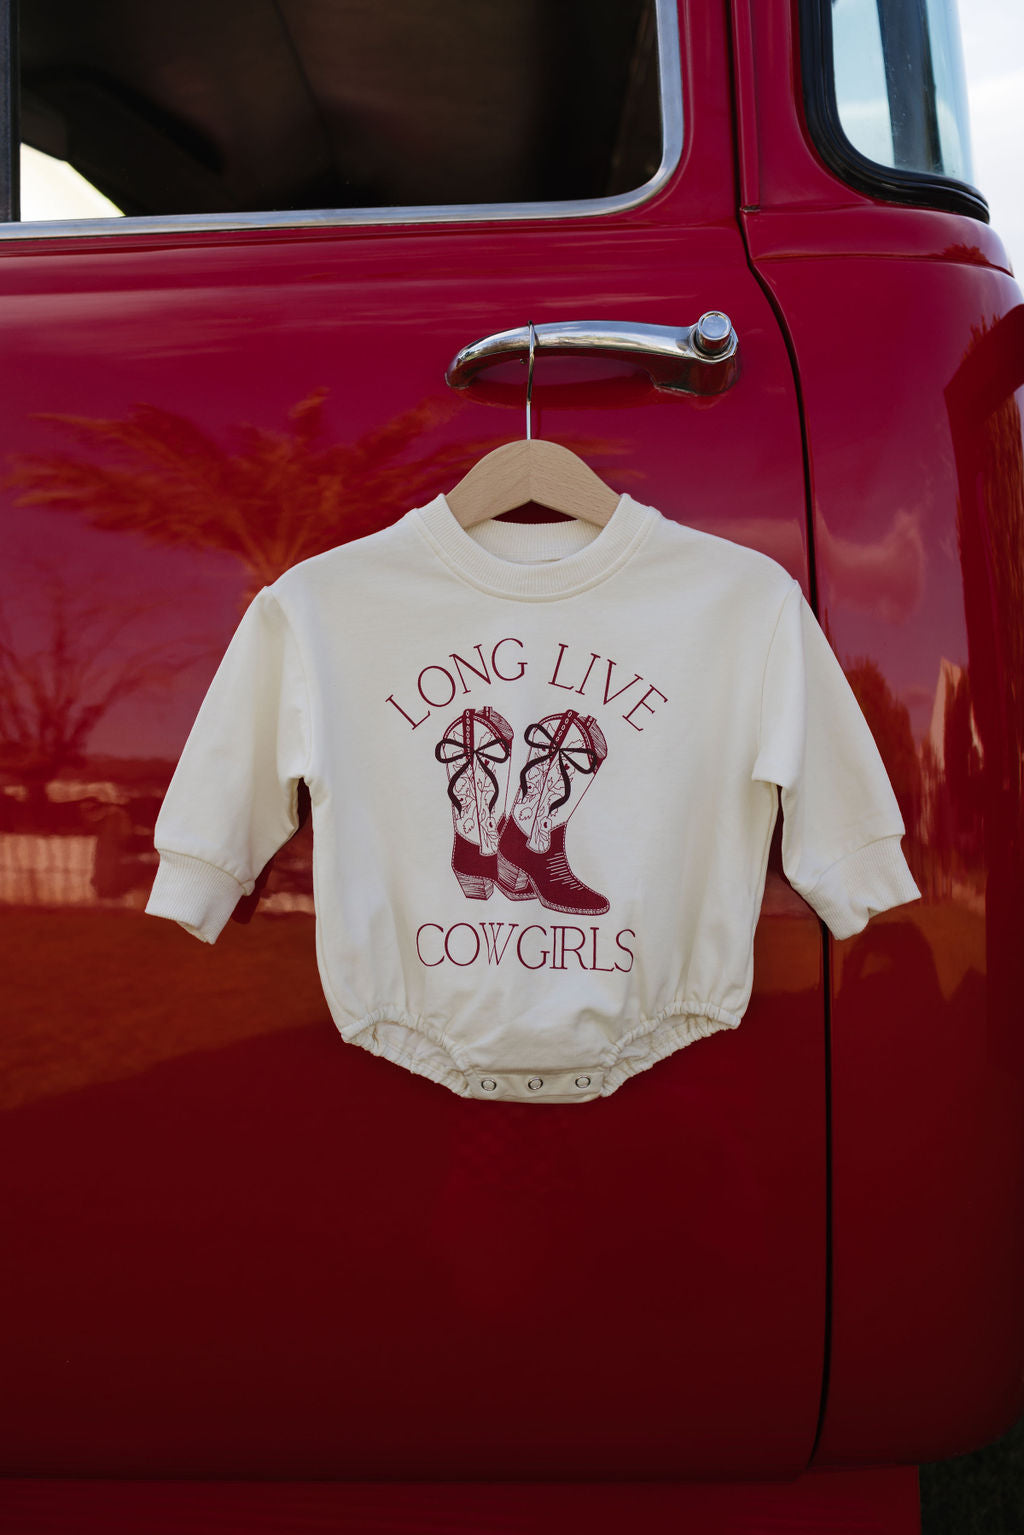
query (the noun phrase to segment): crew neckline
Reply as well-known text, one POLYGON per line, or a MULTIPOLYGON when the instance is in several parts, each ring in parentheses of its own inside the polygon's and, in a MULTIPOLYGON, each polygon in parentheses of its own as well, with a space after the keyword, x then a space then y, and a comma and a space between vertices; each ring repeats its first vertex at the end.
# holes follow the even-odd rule
POLYGON ((581 537, 593 527, 577 519, 548 523, 502 523, 492 518, 469 531, 460 526, 443 493, 410 514, 437 553, 457 574, 484 591, 523 600, 549 600, 579 592, 608 578, 637 550, 659 514, 654 508, 639 503, 623 492, 608 522, 581 543, 581 537))

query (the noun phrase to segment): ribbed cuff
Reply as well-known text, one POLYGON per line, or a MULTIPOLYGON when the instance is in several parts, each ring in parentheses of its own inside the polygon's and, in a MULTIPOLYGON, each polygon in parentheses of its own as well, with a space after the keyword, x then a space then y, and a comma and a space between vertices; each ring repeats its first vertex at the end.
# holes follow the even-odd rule
POLYGON ((802 893, 837 939, 844 939, 861 931, 873 915, 920 898, 921 894, 912 876, 901 849, 901 837, 896 835, 875 841, 834 863, 810 890, 802 893))
POLYGON ((159 866, 145 910, 147 914, 163 917, 176 921, 189 933, 207 943, 215 943, 245 889, 233 876, 201 859, 177 853, 161 852, 159 866))

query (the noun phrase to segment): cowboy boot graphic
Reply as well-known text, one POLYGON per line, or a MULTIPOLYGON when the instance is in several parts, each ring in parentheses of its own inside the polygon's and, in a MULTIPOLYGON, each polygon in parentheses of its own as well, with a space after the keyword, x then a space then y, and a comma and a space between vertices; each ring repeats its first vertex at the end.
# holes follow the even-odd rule
POLYGON ((549 910, 582 915, 599 915, 609 910, 608 899, 579 880, 568 864, 565 848, 566 824, 608 753, 606 741, 594 718, 568 710, 530 724, 524 733, 530 754, 519 776, 519 790, 499 838, 496 879, 504 895, 517 900, 536 898, 549 910))
POLYGON ((497 869, 497 850, 507 798, 513 730, 509 723, 491 707, 466 710, 452 722, 435 748, 435 757, 446 767, 448 775, 447 793, 453 809, 454 839, 451 866, 463 893, 470 899, 488 899, 493 892, 497 869))

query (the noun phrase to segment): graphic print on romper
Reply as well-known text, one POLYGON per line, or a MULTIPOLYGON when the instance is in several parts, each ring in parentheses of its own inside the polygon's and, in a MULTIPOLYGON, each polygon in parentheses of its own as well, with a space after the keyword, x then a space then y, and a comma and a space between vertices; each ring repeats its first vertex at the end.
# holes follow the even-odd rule
POLYGON ((466 709, 449 725, 435 748, 435 758, 448 768, 448 795, 453 807, 454 841, 451 865, 463 893, 470 899, 490 899, 495 883, 510 900, 539 900, 545 907, 563 913, 598 916, 609 911, 609 899, 580 880, 569 865, 565 849, 566 825, 607 755, 607 742, 594 717, 567 710, 530 724, 523 733, 529 750, 510 815, 506 814, 512 727, 492 708, 466 709), (501 799, 501 813, 494 814, 501 799))
POLYGON ((448 768, 448 797, 452 805, 454 840, 451 865, 463 893, 470 899, 489 899, 497 878, 497 854, 499 839, 505 820, 513 730, 507 721, 490 706, 479 710, 467 709, 452 722, 435 748, 436 759, 448 768), (494 815, 501 800, 499 817, 494 815))

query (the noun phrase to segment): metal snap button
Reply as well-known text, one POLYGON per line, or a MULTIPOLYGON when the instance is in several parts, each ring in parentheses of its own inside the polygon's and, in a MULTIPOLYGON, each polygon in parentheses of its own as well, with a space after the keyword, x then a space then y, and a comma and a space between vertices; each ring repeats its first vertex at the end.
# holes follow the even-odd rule
POLYGON ((483 1090, 489 1092, 496 1090, 497 1086, 497 1082, 493 1079, 482 1079, 480 1085, 483 1090))
POLYGON ((543 1085, 543 1078, 535 1077, 529 1080, 527 1084, 528 1088, 535 1091, 540 1089, 543 1085))
POLYGON ((585 1088, 590 1086, 591 1082, 591 1078, 588 1076, 580 1076, 575 1079, 575 1085, 580 1088, 585 1088))

